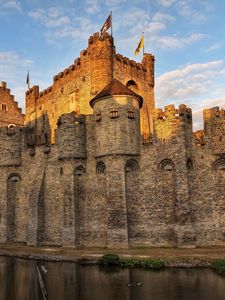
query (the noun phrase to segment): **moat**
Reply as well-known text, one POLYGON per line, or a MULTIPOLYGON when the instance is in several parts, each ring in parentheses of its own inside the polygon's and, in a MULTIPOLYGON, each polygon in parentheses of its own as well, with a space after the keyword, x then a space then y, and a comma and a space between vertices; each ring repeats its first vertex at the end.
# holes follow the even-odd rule
POLYGON ((215 274, 211 270, 205 269, 167 269, 163 271, 157 272, 135 269, 115 269, 107 271, 97 266, 84 266, 73 263, 59 262, 46 262, 0 257, 0 299, 5 300, 41 300, 43 299, 39 285, 36 266, 40 268, 44 283, 48 293, 47 300, 104 300, 128 300, 133 299, 145 300, 149 299, 160 300, 184 300, 188 299, 197 300, 201 300, 224 299, 225 291, 225 279, 215 274))

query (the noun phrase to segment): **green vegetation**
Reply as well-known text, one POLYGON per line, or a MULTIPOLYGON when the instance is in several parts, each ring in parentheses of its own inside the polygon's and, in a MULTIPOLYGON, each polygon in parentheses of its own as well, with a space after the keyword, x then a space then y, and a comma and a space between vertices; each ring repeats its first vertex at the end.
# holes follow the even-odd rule
POLYGON ((109 253, 104 255, 100 258, 99 262, 101 266, 102 265, 107 267, 112 266, 119 266, 120 264, 120 259, 118 255, 109 253))
POLYGON ((142 268, 154 270, 160 270, 164 268, 165 266, 165 260, 161 259, 152 259, 148 258, 144 259, 130 258, 120 258, 118 255, 109 253, 102 256, 99 261, 99 264, 104 266, 107 267, 116 266, 124 268, 131 268, 135 267, 138 268, 142 268))
POLYGON ((220 259, 213 261, 212 266, 213 270, 218 274, 222 276, 225 276, 225 259, 220 259))

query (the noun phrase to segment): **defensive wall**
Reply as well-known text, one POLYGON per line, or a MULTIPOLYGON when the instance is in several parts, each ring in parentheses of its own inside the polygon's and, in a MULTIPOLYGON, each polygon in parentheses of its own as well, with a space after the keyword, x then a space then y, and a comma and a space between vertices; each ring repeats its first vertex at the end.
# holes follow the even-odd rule
POLYGON ((74 113, 64 114, 58 119, 55 135, 55 144, 51 144, 49 140, 42 140, 40 144, 35 144, 33 128, 28 125, 24 128, 1 128, 0 133, 2 142, 1 150, 0 206, 1 210, 0 229, 0 242, 22 242, 31 245, 54 245, 74 247, 98 247, 121 248, 144 246, 175 246, 184 247, 225 245, 225 199, 224 195, 225 181, 225 166, 224 145, 220 138, 224 128, 224 112, 217 107, 204 111, 205 130, 198 136, 192 134, 192 110, 183 104, 176 108, 171 104, 163 109, 157 109, 154 113, 154 133, 150 141, 146 141, 141 134, 139 114, 144 100, 114 80, 101 93, 96 95, 91 102, 94 114, 78 115, 74 113))

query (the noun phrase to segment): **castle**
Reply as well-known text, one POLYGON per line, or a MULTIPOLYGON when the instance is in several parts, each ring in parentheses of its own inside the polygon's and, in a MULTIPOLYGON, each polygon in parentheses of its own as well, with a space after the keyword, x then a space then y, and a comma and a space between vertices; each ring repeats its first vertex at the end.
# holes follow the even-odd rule
POLYGON ((97 247, 122 248, 146 246, 171 246, 186 247, 220 245, 225 245, 225 112, 217 107, 204 110, 204 131, 192 132, 192 110, 183 104, 176 108, 172 105, 166 106, 164 110, 154 108, 154 56, 145 53, 141 64, 116 53, 112 37, 105 33, 101 38, 97 33, 89 38, 88 46, 74 62, 71 66, 55 76, 52 86, 40 92, 38 86, 32 87, 26 94, 26 125, 22 127, 9 126, 0 128, 1 143, 0 148, 0 243, 13 242, 31 245, 53 245, 69 247, 97 247))

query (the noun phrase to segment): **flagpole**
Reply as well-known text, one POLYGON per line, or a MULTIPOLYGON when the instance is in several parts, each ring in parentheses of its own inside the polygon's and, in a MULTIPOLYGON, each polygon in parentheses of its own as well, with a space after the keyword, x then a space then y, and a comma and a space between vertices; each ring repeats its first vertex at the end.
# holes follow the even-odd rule
MULTIPOLYGON (((143 44, 143 57, 144 55, 144 42, 143 44)), ((143 38, 144 36, 144 32, 142 32, 143 38)))
POLYGON ((111 34, 113 46, 112 49, 112 80, 114 77, 114 47, 113 36, 113 32, 112 17, 112 10, 111 13, 111 34))
POLYGON ((113 32, 112 19, 112 10, 110 14, 111 14, 111 35, 113 38, 113 32))

